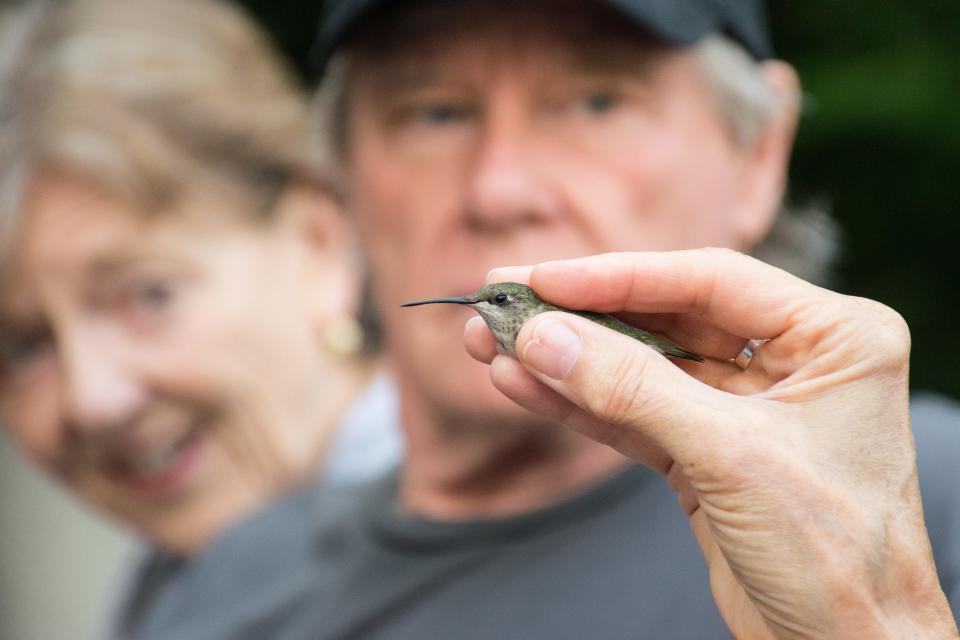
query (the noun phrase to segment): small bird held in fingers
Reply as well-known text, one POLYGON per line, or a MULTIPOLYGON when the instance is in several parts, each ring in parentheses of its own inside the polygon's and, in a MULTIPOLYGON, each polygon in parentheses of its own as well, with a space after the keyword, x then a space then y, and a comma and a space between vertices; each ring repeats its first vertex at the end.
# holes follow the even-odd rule
POLYGON ((529 286, 512 282, 489 284, 469 296, 431 299, 406 303, 400 306, 407 307, 427 304, 446 303, 468 305, 480 314, 496 338, 498 349, 501 353, 516 357, 515 343, 519 330, 527 320, 538 314, 550 311, 561 311, 577 315, 636 339, 665 355, 701 362, 705 359, 699 355, 684 349, 668 340, 627 324, 609 314, 587 311, 570 310, 545 302, 529 286))

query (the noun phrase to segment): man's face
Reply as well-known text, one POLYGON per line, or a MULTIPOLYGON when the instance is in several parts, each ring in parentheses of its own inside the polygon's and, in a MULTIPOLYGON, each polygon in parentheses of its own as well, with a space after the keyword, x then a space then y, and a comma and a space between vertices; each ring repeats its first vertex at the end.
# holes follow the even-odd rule
POLYGON ((666 250, 708 246, 747 248, 751 215, 769 218, 771 211, 751 211, 747 196, 751 154, 737 144, 693 50, 667 48, 619 25, 606 10, 588 2, 555 3, 466 3, 435 16, 412 17, 400 44, 375 57, 355 61, 349 98, 350 115, 345 155, 352 209, 358 217, 369 250, 374 284, 400 379, 431 407, 451 415, 520 415, 491 385, 485 367, 468 358, 461 346, 463 322, 472 312, 454 304, 400 310, 401 302, 431 297, 464 295, 482 286, 489 268, 623 250, 666 250))
MULTIPOLYGON (((26 201, 13 257, 0 284, 0 416, 16 443, 37 465, 59 478, 88 502, 135 527, 163 546, 187 552, 314 467, 325 411, 339 400, 326 396, 319 349, 305 301, 311 298, 300 272, 302 248, 276 224, 252 222, 222 200, 191 197, 174 211, 152 214, 136 210, 84 179, 57 174, 35 180, 26 201)), ((329 278, 309 283, 334 295, 333 267, 329 278)))

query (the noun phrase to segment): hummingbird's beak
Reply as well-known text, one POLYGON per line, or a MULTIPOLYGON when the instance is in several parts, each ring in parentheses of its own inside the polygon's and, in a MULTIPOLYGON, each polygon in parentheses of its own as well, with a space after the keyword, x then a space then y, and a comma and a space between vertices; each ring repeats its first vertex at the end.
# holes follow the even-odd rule
POLYGON ((468 305, 474 304, 477 302, 466 297, 452 297, 448 298, 441 298, 410 302, 399 305, 402 307, 410 307, 428 304, 443 303, 461 304, 468 305))

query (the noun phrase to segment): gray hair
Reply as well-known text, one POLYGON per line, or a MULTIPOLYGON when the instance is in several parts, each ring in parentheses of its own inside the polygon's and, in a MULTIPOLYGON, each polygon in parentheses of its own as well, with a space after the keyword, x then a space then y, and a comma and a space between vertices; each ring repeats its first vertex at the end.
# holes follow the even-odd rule
POLYGON ((192 188, 222 188, 253 210, 266 209, 291 176, 317 177, 308 101, 296 81, 250 18, 228 4, 214 0, 38 0, 9 10, 0 17, 0 256, 7 255, 23 194, 34 174, 47 170, 75 172, 93 179, 104 188, 146 210, 165 209, 192 188))
MULTIPOLYGON (((724 35, 714 34, 703 39, 696 47, 697 55, 707 78, 716 91, 724 114, 735 138, 740 144, 750 145, 780 109, 799 105, 782 105, 781 100, 800 100, 799 96, 779 96, 760 71, 759 65, 742 46, 724 35)), ((820 284, 829 284, 832 264, 838 252, 839 229, 823 203, 817 202, 803 206, 795 206, 785 199, 769 235, 751 252, 755 257, 782 268, 806 280, 820 284)), ((348 98, 352 61, 350 52, 340 51, 329 62, 314 99, 315 118, 318 122, 321 154, 331 166, 339 166, 346 147, 348 98)))
MULTIPOLYGON (((800 108, 800 96, 779 96, 759 71, 759 65, 741 46, 726 36, 713 35, 704 39, 697 48, 700 63, 720 99, 723 111, 738 142, 751 146, 769 121, 783 108, 800 108), (795 101, 797 104, 781 104, 783 100, 795 101)), ((838 254, 840 231, 824 202, 811 202, 799 207, 785 198, 781 204, 775 223, 765 239, 751 251, 755 257, 784 269, 806 280, 823 285, 830 284, 832 266, 838 254)))

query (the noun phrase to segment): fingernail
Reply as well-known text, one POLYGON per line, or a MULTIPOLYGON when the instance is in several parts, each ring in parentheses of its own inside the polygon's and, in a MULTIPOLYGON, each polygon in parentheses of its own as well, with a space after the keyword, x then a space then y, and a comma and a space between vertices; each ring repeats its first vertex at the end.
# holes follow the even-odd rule
POLYGON ((563 322, 552 319, 545 319, 534 328, 531 339, 524 346, 521 356, 523 362, 545 375, 556 380, 565 380, 569 375, 578 358, 582 344, 579 335, 563 322))

